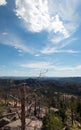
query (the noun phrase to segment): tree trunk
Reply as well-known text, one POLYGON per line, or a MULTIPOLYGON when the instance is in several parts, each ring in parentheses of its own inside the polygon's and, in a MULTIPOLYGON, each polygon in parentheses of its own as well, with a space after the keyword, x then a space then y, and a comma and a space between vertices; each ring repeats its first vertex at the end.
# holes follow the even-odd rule
POLYGON ((21 89, 21 130, 25 130, 25 85, 23 86, 22 84, 21 89))

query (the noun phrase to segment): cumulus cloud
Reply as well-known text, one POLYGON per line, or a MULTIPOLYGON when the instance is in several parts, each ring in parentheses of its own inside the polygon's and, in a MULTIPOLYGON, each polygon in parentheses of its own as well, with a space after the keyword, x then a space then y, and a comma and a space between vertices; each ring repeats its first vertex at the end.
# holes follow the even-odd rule
MULTIPOLYGON (((63 45, 62 49, 65 46, 67 46, 67 42, 63 40, 68 40, 77 29, 79 26, 81 22, 80 17, 81 13, 78 7, 81 5, 81 1, 79 0, 69 0, 71 1, 65 0, 60 1, 58 0, 28 0, 30 1, 24 0, 15 0, 16 7, 15 11, 17 16, 22 20, 26 29, 32 32, 40 32, 44 30, 48 32, 48 39, 49 45, 47 44, 41 51, 41 53, 45 54, 50 53, 57 52, 59 48, 57 47, 63 45), (53 45, 50 46, 50 42, 52 44, 53 42, 53 45)), ((66 52, 70 52, 72 51, 68 51, 66 52)))
POLYGON ((0 6, 3 6, 7 4, 6 0, 0 0, 0 6))
POLYGON ((78 6, 81 4, 80 0, 69 0, 71 1, 65 0, 60 1, 58 0, 29 0, 31 1, 23 0, 24 1, 20 0, 16 0, 16 15, 24 21, 27 25, 27 29, 28 29, 33 32, 39 32, 43 30, 52 31, 54 31, 56 33, 61 33, 65 36, 63 37, 67 37, 71 34, 69 33, 73 33, 73 31, 75 31, 78 25, 77 22, 79 18, 80 15, 78 11, 77 10, 78 6))
POLYGON ((65 0, 60 1, 58 0, 54 0, 50 1, 50 2, 49 6, 52 13, 52 14, 56 14, 58 12, 59 17, 61 18, 64 23, 66 29, 71 32, 72 31, 76 30, 77 26, 78 26, 80 25, 76 23, 78 22, 79 24, 79 20, 81 22, 79 19, 80 15, 80 11, 78 7, 81 5, 81 1, 79 0, 69 0, 71 1, 65 0))
POLYGON ((65 27, 62 20, 60 18, 58 14, 58 11, 56 14, 52 14, 51 10, 50 12, 49 4, 50 4, 49 0, 29 0, 31 1, 22 0, 24 1, 20 0, 16 0, 16 15, 20 18, 21 16, 21 18, 27 25, 27 29, 33 32, 39 32, 43 30, 47 30, 48 32, 53 31, 55 33, 60 33, 64 35, 64 37, 68 37, 69 36, 68 31, 65 27))

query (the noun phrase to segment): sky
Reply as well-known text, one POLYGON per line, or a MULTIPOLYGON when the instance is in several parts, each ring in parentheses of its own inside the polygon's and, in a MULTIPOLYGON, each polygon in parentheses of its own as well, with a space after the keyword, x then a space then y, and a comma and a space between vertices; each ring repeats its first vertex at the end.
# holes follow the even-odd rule
POLYGON ((81 0, 0 0, 0 76, 29 76, 29 77, 33 76, 40 77, 38 76, 55 77, 66 77, 81 76, 81 0))

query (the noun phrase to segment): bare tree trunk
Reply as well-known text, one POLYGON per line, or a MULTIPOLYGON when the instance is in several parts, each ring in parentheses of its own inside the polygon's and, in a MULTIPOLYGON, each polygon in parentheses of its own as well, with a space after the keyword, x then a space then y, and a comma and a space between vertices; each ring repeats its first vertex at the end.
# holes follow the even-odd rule
POLYGON ((71 114, 72 126, 73 124, 73 109, 71 107, 71 114))
POLYGON ((38 115, 37 114, 37 103, 36 98, 35 96, 35 101, 34 112, 34 116, 38 115))
POLYGON ((38 102, 38 118, 40 118, 40 99, 38 102))
POLYGON ((25 85, 22 85, 21 88, 21 130, 25 130, 25 85))

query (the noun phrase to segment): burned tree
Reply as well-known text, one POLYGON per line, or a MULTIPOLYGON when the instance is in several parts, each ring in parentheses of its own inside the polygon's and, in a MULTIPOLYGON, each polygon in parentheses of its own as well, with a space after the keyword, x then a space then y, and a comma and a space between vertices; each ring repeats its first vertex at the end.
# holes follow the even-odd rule
POLYGON ((21 92, 21 130, 25 130, 25 99, 26 95, 25 94, 25 84, 24 82, 21 86, 21 90, 20 88, 21 92))

